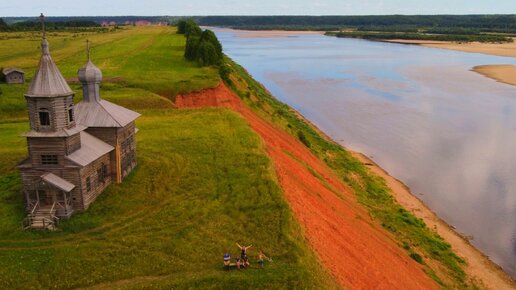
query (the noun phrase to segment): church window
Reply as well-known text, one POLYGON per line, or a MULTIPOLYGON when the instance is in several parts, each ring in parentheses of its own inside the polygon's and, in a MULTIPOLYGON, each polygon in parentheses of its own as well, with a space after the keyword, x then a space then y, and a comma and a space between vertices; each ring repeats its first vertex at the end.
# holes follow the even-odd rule
POLYGON ((58 160, 57 155, 41 155, 41 164, 46 165, 56 165, 58 164, 58 160))
POLYGON ((88 177, 86 179, 86 188, 88 192, 91 191, 91 179, 92 178, 88 177))
POLYGON ((50 115, 47 109, 43 108, 41 110, 40 108, 39 115, 40 125, 43 126, 50 126, 50 115))
POLYGON ((74 121, 74 116, 73 107, 71 104, 68 110, 68 119, 70 123, 74 121))

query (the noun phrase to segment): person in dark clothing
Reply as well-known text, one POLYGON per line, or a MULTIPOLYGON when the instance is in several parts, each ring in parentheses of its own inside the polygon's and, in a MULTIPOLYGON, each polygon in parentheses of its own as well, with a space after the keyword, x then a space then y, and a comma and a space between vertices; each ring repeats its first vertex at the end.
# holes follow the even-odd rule
POLYGON ((250 266, 249 260, 247 254, 247 250, 252 247, 252 245, 246 246, 241 246, 240 244, 236 243, 239 248, 240 248, 241 252, 241 257, 243 266, 247 268, 248 267, 250 266))

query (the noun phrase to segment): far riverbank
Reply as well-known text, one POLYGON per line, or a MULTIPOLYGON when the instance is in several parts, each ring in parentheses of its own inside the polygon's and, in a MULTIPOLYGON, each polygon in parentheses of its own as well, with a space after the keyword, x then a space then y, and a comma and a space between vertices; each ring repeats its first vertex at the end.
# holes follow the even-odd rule
MULTIPOLYGON (((444 41, 407 40, 400 39, 390 40, 384 40, 382 41, 394 43, 419 45, 427 47, 454 50, 465 52, 485 54, 508 57, 516 57, 516 38, 513 38, 513 43, 483 43, 477 42, 463 43, 444 41)), ((487 64, 480 66, 475 66, 472 70, 494 80, 511 85, 516 85, 516 66, 510 65, 493 65, 487 64)))

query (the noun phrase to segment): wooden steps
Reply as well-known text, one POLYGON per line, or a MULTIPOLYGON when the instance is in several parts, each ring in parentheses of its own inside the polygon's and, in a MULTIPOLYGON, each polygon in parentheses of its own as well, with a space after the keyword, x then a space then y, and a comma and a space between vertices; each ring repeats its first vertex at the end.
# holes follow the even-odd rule
POLYGON ((56 209, 55 205, 44 205, 46 206, 41 206, 36 210, 34 214, 30 214, 27 216, 28 224, 27 228, 35 229, 54 230, 56 229, 55 222, 55 217, 56 209))

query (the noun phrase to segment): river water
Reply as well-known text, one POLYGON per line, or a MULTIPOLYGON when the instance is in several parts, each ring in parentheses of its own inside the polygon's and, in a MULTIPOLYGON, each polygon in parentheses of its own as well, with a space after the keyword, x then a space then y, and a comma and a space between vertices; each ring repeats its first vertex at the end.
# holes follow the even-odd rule
POLYGON ((297 110, 335 140, 345 146, 369 156, 392 175, 401 180, 437 214, 461 233, 472 238, 472 243, 516 279, 516 87, 499 83, 470 71, 473 66, 487 64, 516 64, 516 58, 493 56, 408 45, 329 37, 317 34, 236 31, 225 29, 214 29, 224 48, 225 53, 244 67, 276 97, 297 110))

